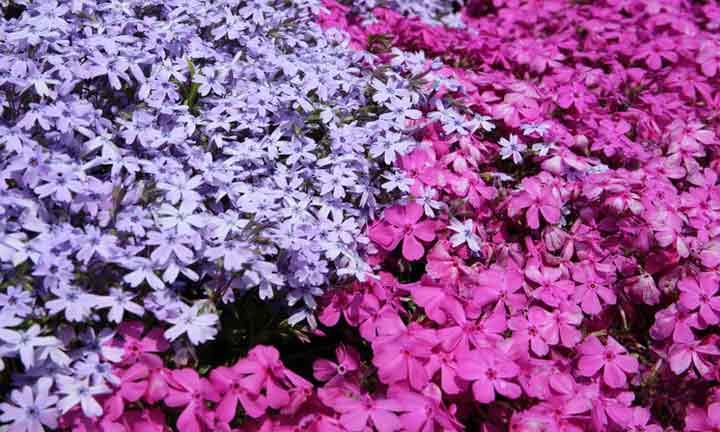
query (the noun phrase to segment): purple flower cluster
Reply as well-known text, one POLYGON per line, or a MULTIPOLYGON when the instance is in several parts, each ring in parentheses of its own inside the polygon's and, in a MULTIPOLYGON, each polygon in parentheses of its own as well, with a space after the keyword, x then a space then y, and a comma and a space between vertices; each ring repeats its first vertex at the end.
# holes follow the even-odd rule
MULTIPOLYGON (((165 335, 181 352, 214 338, 219 330, 219 307, 249 293, 276 305, 293 326, 305 319, 314 327, 315 298, 344 280, 364 279, 369 267, 361 258, 369 242, 361 229, 380 204, 394 202, 406 183, 392 163, 415 146, 408 123, 420 113, 412 107, 421 98, 413 76, 427 72, 423 57, 380 70, 359 69, 365 55, 348 47, 349 37, 337 31, 324 32, 314 20, 321 7, 317 1, 239 0, 210 1, 196 0, 54 1, 12 1, 0 26, 0 358, 18 388, 12 399, 28 409, 33 394, 42 399, 39 409, 56 400, 63 413, 79 403, 86 416, 99 415, 102 407, 90 401, 117 382, 108 364, 118 356, 102 344, 112 338, 112 328, 126 318, 145 318, 164 323, 165 335)), ((54 419, 45 414, 28 420, 54 427, 54 419)))

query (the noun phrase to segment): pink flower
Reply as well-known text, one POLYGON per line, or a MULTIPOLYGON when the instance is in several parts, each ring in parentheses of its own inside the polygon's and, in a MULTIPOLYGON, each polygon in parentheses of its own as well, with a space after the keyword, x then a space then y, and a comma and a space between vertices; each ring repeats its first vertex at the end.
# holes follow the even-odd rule
POLYGON ((697 313, 691 312, 681 305, 672 304, 668 308, 658 311, 655 316, 655 321, 650 330, 650 336, 657 340, 663 340, 671 335, 674 342, 691 342, 696 340, 691 328, 700 328, 697 313))
POLYGON ((429 376, 434 376, 439 370, 440 374, 440 384, 443 392, 447 394, 459 394, 465 386, 463 381, 458 377, 457 370, 457 366, 456 352, 460 352, 465 353, 469 351, 462 351, 459 349, 456 351, 446 351, 440 350, 432 354, 426 367, 429 376))
POLYGON ((291 402, 290 390, 299 385, 306 387, 309 383, 284 367, 279 357, 279 353, 276 348, 262 345, 257 345, 249 352, 247 357, 232 366, 235 372, 243 375, 242 382, 244 387, 253 395, 259 394, 263 389, 266 403, 274 409, 280 409, 288 406, 291 402))
POLYGON ((202 428, 199 417, 201 408, 203 408, 206 401, 218 402, 219 398, 215 390, 206 379, 200 377, 194 369, 184 369, 173 370, 170 379, 170 389, 168 394, 165 398, 165 404, 171 407, 184 407, 177 421, 177 425, 180 430, 190 432, 202 432, 202 428))
POLYGON ((473 395, 478 402, 485 403, 490 403, 494 401, 496 392, 511 399, 517 399, 522 393, 520 386, 508 380, 517 376, 519 372, 518 365, 506 358, 502 358, 498 352, 487 349, 483 349, 471 352, 458 362, 458 375, 462 378, 472 382, 473 395))
POLYGON ((419 240, 428 241, 435 240, 435 229, 434 224, 431 220, 420 221, 423 215, 423 207, 413 201, 404 206, 396 205, 385 210, 383 217, 383 222, 373 225, 369 232, 369 237, 384 249, 390 251, 394 249, 402 239, 402 253, 405 258, 412 261, 420 259, 424 254, 424 247, 419 240))
POLYGON ((707 41, 702 44, 697 56, 696 62, 700 65, 703 74, 708 77, 713 77, 717 73, 718 67, 720 64, 720 45, 713 41, 707 41))
POLYGON ((578 113, 582 113, 587 111, 589 105, 593 103, 595 98, 586 89, 581 83, 573 82, 557 89, 557 95, 558 93, 557 101, 559 106, 564 109, 569 109, 574 105, 578 113))
POLYGON ((613 388, 621 388, 625 386, 627 381, 625 374, 637 373, 639 367, 638 360, 634 357, 626 354, 627 350, 609 335, 607 339, 607 345, 604 347, 596 336, 590 336, 579 346, 578 351, 581 355, 578 365, 578 371, 581 375, 590 377, 596 374, 599 370, 604 368, 603 375, 603 379, 606 384, 613 388))
POLYGON ((502 102, 496 105, 493 110, 493 116, 504 120, 506 124, 512 127, 518 127, 523 121, 528 122, 534 121, 538 116, 540 110, 537 102, 535 99, 520 93, 507 93, 502 102))
POLYGON ((696 277, 683 278, 678 284, 678 288, 681 292, 679 302, 690 311, 699 310, 699 316, 704 324, 709 325, 716 325, 720 320, 717 314, 720 310, 720 296, 716 296, 718 289, 718 276, 714 273, 706 272, 698 274, 696 277))
POLYGON ((538 298, 550 306, 557 306, 566 299, 573 293, 575 285, 571 280, 565 279, 561 279, 563 276, 562 269, 555 267, 540 266, 536 263, 532 263, 527 266, 525 270, 525 275, 532 281, 539 285, 532 293, 533 297, 538 298))
POLYGON ((378 369, 378 374, 381 382, 389 384, 406 381, 415 389, 421 389, 426 385, 430 378, 425 367, 428 359, 432 353, 432 349, 437 343, 435 331, 431 329, 426 329, 414 322, 406 329, 398 333, 387 336, 381 336, 373 342, 373 348, 374 354, 373 363, 378 369))
POLYGON ((505 270, 501 270, 497 268, 493 268, 479 273, 475 279, 477 288, 472 291, 470 299, 476 306, 483 306, 489 303, 494 302, 511 310, 517 310, 525 306, 527 302, 527 297, 520 291, 524 284, 524 279, 522 273, 513 268, 505 270))
POLYGON ((396 413, 401 412, 403 408, 401 403, 392 399, 375 399, 368 395, 363 395, 358 399, 350 397, 339 397, 335 404, 335 409, 341 414, 340 419, 342 426, 351 432, 359 432, 368 430, 368 426, 372 426, 380 432, 390 432, 397 431, 400 427, 400 421, 396 413))
POLYGON ((707 375, 711 370, 711 365, 706 362, 700 355, 719 356, 720 352, 715 344, 705 344, 700 341, 693 341, 691 342, 673 344, 670 349, 669 356, 670 367, 675 374, 681 374, 687 370, 692 362, 701 377, 707 375))
POLYGON ((678 55, 675 51, 675 44, 674 39, 667 37, 661 37, 654 39, 639 50, 641 51, 632 59, 644 59, 647 65, 653 70, 659 70, 662 66, 662 61, 663 59, 671 63, 678 62, 678 55))
POLYGON ((341 345, 336 348, 337 363, 324 359, 318 359, 313 364, 314 377, 320 381, 327 382, 327 385, 332 385, 343 379, 360 368, 360 363, 359 354, 352 348, 341 345))
POLYGON ((688 407, 685 419, 685 431, 690 432, 715 432, 720 430, 720 402, 709 403, 706 409, 701 408, 691 405, 688 407))
MULTIPOLYGON (((232 367, 218 367, 213 369, 210 375, 210 380, 213 386, 220 395, 221 399, 217 407, 217 414, 220 420, 227 422, 231 421, 235 417, 238 401, 248 415, 255 418, 262 416, 265 412, 267 408, 267 403, 262 395, 250 391, 243 380, 246 375, 232 367)), ((245 359, 241 359, 238 363, 245 361, 245 359)), ((242 367, 236 368, 242 370, 242 367)))
POLYGON ((412 432, 431 432, 436 430, 449 431, 459 431, 463 429, 462 425, 456 421, 452 415, 442 406, 442 393, 438 387, 433 384, 429 384, 421 394, 403 386, 394 386, 389 389, 388 393, 388 397, 398 402, 402 407, 402 413, 399 418, 401 426, 403 431, 412 432))
POLYGON ((522 181, 522 190, 511 197, 508 207, 508 215, 512 217, 516 216, 521 210, 526 209, 526 218, 528 226, 533 229, 538 229, 540 225, 539 214, 550 224, 555 224, 559 222, 561 218, 561 202, 555 191, 544 185, 536 178, 527 178, 522 181))
POLYGON ((152 329, 143 336, 145 326, 142 322, 136 321, 126 321, 119 324, 118 332, 122 339, 122 343, 115 343, 121 346, 124 352, 122 362, 129 365, 136 362, 151 356, 157 357, 155 353, 160 353, 168 350, 169 344, 163 335, 163 330, 159 328, 152 329))
POLYGON ((619 407, 611 411, 613 414, 613 419, 621 425, 626 432, 663 432, 663 427, 647 423, 651 420, 651 413, 647 408, 641 407, 619 407))
POLYGON ((580 265, 573 268, 572 276, 575 281, 579 283, 576 288, 574 295, 575 301, 579 301, 584 312, 592 315, 596 315, 602 311, 601 298, 605 304, 612 305, 616 303, 616 296, 613 290, 607 286, 607 281, 598 274, 592 266, 588 265, 580 265))
POLYGON ((454 326, 446 326, 438 330, 438 337, 444 350, 448 352, 455 351, 462 353, 467 352, 471 345, 478 348, 492 346, 502 338, 501 334, 507 329, 506 312, 499 307, 497 307, 479 320, 470 320, 464 319, 460 321, 454 326))
POLYGON ((456 322, 463 320, 465 315, 462 303, 452 294, 447 286, 433 284, 428 281, 422 281, 416 284, 413 284, 411 290, 413 299, 416 303, 424 308, 429 318, 441 325, 446 323, 450 316, 456 322))
POLYGON ((513 332, 513 336, 525 341, 529 341, 530 347, 535 354, 541 357, 545 356, 549 351, 549 345, 556 345, 559 341, 557 331, 553 331, 553 318, 550 313, 539 307, 533 305, 528 312, 527 319, 521 316, 512 317, 508 322, 508 326, 513 332))
POLYGON ((120 420, 125 424, 128 431, 147 432, 164 432, 167 426, 167 422, 164 414, 160 409, 154 408, 146 408, 141 410, 129 410, 124 413, 120 420))
POLYGON ((583 317, 579 307, 575 304, 570 302, 562 302, 559 307, 553 309, 551 313, 551 318, 541 330, 547 334, 550 339, 555 340, 559 338, 562 345, 568 348, 574 347, 582 339, 582 333, 576 328, 583 322, 583 317))
POLYGON ((427 254, 427 258, 426 271, 429 276, 437 280, 446 280, 452 283, 456 283, 463 274, 471 273, 469 267, 465 266, 462 259, 450 253, 447 243, 443 241, 438 241, 427 254))

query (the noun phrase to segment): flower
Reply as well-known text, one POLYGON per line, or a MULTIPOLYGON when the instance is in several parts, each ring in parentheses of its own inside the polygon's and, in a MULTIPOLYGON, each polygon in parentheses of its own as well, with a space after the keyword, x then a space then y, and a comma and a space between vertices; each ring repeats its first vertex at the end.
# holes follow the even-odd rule
POLYGON ((509 380, 519 375, 519 368, 515 363, 502 357, 499 353, 485 349, 472 351, 465 358, 458 360, 458 375, 463 378, 472 382, 472 391, 476 401, 487 404, 494 401, 497 393, 512 399, 519 398, 522 392, 521 387, 509 380))
POLYGON ((58 411, 55 406, 59 397, 50 394, 50 389, 53 383, 50 377, 40 377, 33 387, 25 386, 20 390, 12 390, 10 397, 14 404, 6 403, 0 403, 0 422, 11 423, 8 430, 15 432, 36 432, 45 430, 43 426, 53 429, 57 428, 58 411))
POLYGON ((435 239, 435 231, 433 222, 429 220, 420 221, 423 215, 423 207, 413 201, 403 206, 397 205, 387 209, 384 213, 382 222, 373 226, 368 236, 386 250, 393 250, 402 239, 402 253, 405 258, 412 261, 420 259, 424 254, 424 247, 418 240, 431 241, 435 239))
POLYGON ((110 308, 108 315, 108 319, 113 322, 120 323, 126 310, 141 317, 143 315, 144 311, 143 307, 131 301, 130 300, 135 296, 128 294, 117 288, 110 288, 110 295, 99 297, 96 302, 96 308, 99 309, 110 308))
POLYGON ((346 376, 358 370, 360 366, 359 354, 354 349, 342 346, 340 346, 336 349, 337 363, 324 359, 318 359, 313 364, 313 376, 318 380, 326 382, 330 385, 341 382, 346 376))
POLYGON ((700 273, 697 277, 689 278, 685 278, 678 282, 678 288, 681 292, 679 302, 690 311, 699 310, 699 316, 706 325, 716 325, 720 320, 716 312, 720 312, 720 296, 716 296, 718 289, 718 276, 710 272, 700 273))
POLYGON ((528 226, 533 229, 538 229, 540 224, 538 215, 541 214, 546 221, 551 224, 555 224, 559 222, 561 218, 561 202, 556 192, 541 184, 537 178, 525 178, 522 183, 522 190, 511 197, 508 207, 508 214, 511 218, 518 214, 521 210, 526 209, 526 218, 528 226))
POLYGON ((369 424, 380 432, 390 432, 396 430, 400 427, 400 421, 396 413, 402 411, 402 407, 400 403, 391 399, 375 399, 366 395, 360 399, 356 399, 349 397, 340 397, 335 403, 335 407, 340 414, 340 422, 343 427, 352 432, 359 432, 365 430, 369 424))
POLYGON ((504 137, 500 139, 499 143, 501 147, 500 152, 501 159, 506 159, 511 158, 515 164, 520 164, 523 162, 523 158, 522 153, 526 151, 527 147, 525 144, 519 142, 517 135, 511 134, 508 139, 504 138, 504 137))
POLYGON ((67 413, 69 410, 79 404, 84 415, 88 417, 97 417, 102 415, 103 411, 102 407, 95 398, 94 396, 110 393, 110 389, 103 384, 97 385, 90 385, 89 378, 78 379, 70 376, 62 375, 58 375, 56 383, 60 394, 65 395, 58 401, 57 405, 63 414, 67 413))
POLYGON ((218 396, 214 389, 206 379, 199 377, 196 371, 186 368, 173 371, 169 380, 170 386, 169 391, 164 400, 167 405, 171 407, 184 407, 177 421, 178 427, 189 432, 200 432, 204 429, 202 429, 199 416, 200 410, 204 405, 205 401, 218 401, 218 396))
POLYGON ((41 347, 46 347, 60 342, 54 336, 40 336, 42 329, 39 325, 34 324, 26 330, 11 331, 6 329, 0 329, 0 337, 5 343, 2 350, 8 353, 14 353, 19 355, 24 366, 29 369, 35 365, 35 349, 41 347))
POLYGON ((203 312, 201 310, 203 305, 196 303, 190 307, 185 306, 183 311, 177 317, 168 319, 169 323, 174 325, 165 331, 164 335, 169 341, 173 341, 183 334, 186 334, 191 343, 195 345, 205 342, 214 338, 217 333, 215 326, 219 319, 216 314, 203 312))
POLYGON ((578 362, 578 370, 581 375, 586 376, 592 376, 603 368, 603 381, 609 386, 613 388, 621 388, 625 386, 627 381, 625 373, 631 374, 637 372, 639 367, 638 361, 635 357, 628 355, 626 349, 621 345, 612 337, 608 336, 607 341, 607 345, 603 346, 599 339, 595 336, 590 336, 579 346, 578 351, 581 356, 578 362))
POLYGON ((691 342, 673 344, 670 349, 669 356, 670 367, 675 374, 681 374, 687 370, 691 364, 694 365, 700 375, 707 375, 711 370, 711 366, 700 355, 712 356, 716 356, 720 355, 720 351, 715 344, 709 343, 704 343, 700 341, 693 341, 691 342))
POLYGON ((462 222, 454 218, 448 228, 456 233, 450 237, 450 241, 453 247, 457 247, 466 242, 468 246, 472 251, 477 252, 480 250, 480 239, 474 232, 473 222, 470 220, 466 220, 462 222))

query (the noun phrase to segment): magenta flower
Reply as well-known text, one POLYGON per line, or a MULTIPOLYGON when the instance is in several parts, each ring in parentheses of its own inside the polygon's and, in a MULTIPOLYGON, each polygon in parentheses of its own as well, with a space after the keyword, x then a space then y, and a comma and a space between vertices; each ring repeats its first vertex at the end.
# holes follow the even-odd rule
POLYGON ((685 431, 690 432, 714 432, 720 430, 720 402, 709 403, 706 409, 691 405, 688 407, 685 419, 685 431))
POLYGON ((691 342, 696 339, 691 328, 698 328, 700 327, 697 313, 690 311, 680 304, 673 303, 668 308, 658 311, 655 316, 655 321, 650 330, 650 336, 657 340, 661 340, 671 336, 674 342, 691 342))
POLYGON ((422 206, 413 201, 403 206, 397 205, 385 210, 382 223, 373 225, 369 232, 369 237, 384 249, 390 251, 394 249, 402 239, 402 253, 405 258, 412 261, 420 259, 424 254, 424 247, 419 240, 430 242, 435 239, 435 227, 433 222, 429 220, 419 222, 423 215, 423 210, 422 206))
POLYGON ((337 363, 324 359, 318 359, 313 364, 313 374, 316 379, 328 383, 327 385, 333 385, 339 382, 360 368, 360 361, 359 354, 352 348, 341 345, 336 348, 337 363))
POLYGON ((720 64, 720 45, 714 41, 707 41, 702 44, 697 56, 696 62, 700 65, 703 74, 708 77, 712 77, 716 75, 720 64))
POLYGON ((403 386, 393 386, 388 391, 388 397, 399 402, 402 407, 402 413, 399 418, 402 430, 409 432, 431 432, 437 430, 452 432, 463 430, 462 426, 442 405, 442 393, 436 385, 430 383, 421 394, 403 386))
POLYGON ((538 229, 540 225, 539 215, 542 214, 545 221, 551 224, 555 224, 559 222, 561 218, 561 201, 553 189, 543 185, 537 178, 525 178, 522 183, 522 190, 511 197, 508 207, 508 216, 515 217, 521 210, 526 209, 526 218, 528 226, 533 229, 538 229))
POLYGON ((169 345, 163 335, 163 330, 159 328, 152 329, 143 336, 144 324, 138 321, 125 321, 119 325, 119 334, 122 338, 122 343, 113 343, 122 346, 123 352, 122 363, 128 365, 146 359, 150 356, 157 357, 156 353, 163 352, 168 349, 169 345))
POLYGON ((592 315, 597 315, 602 311, 601 298, 605 304, 614 305, 617 299, 613 290, 607 286, 608 282, 596 272, 592 265, 581 265, 573 267, 572 278, 580 285, 577 285, 573 296, 575 301, 580 302, 583 312, 592 315))
POLYGON ((535 263, 528 265, 524 271, 527 278, 539 285, 533 290, 532 295, 546 303, 547 305, 557 307, 573 293, 575 285, 572 280, 562 279, 563 275, 562 270, 556 267, 550 267, 540 266, 535 263))
MULTIPOLYGON (((245 412, 250 416, 254 418, 262 416, 265 412, 267 408, 267 404, 263 396, 257 393, 253 393, 247 388, 243 379, 246 376, 237 371, 232 367, 218 367, 213 369, 210 375, 210 380, 213 386, 221 396, 221 400, 217 407, 217 414, 219 419, 224 422, 230 422, 235 416, 238 402, 241 404, 245 412)), ((244 362, 243 358, 238 362, 244 362)))
POLYGON ((694 365, 700 376, 705 376, 711 371, 712 365, 707 363, 701 355, 712 356, 720 356, 720 351, 714 343, 705 343, 701 341, 693 341, 691 342, 673 344, 669 352, 669 360, 672 371, 676 374, 681 374, 687 370, 691 364, 694 365))
POLYGON ((403 411, 403 407, 401 403, 392 399, 375 399, 368 395, 363 395, 358 398, 348 397, 347 396, 338 398, 335 402, 335 409, 341 414, 340 419, 342 426, 351 432, 359 432, 368 430, 368 426, 373 427, 380 432, 391 432, 399 430, 401 425, 397 413, 403 411))
POLYGON ((218 402, 219 398, 215 390, 206 379, 200 377, 194 369, 185 369, 173 370, 170 379, 170 387, 168 395, 164 399, 166 405, 170 407, 184 407, 178 419, 177 425, 180 430, 190 432, 203 432, 199 417, 201 408, 204 407, 205 401, 209 401, 218 402))
POLYGON ((444 324, 451 318, 456 322, 464 320, 465 315, 462 303, 452 294, 447 286, 433 284, 429 281, 422 281, 416 284, 413 284, 411 290, 413 299, 416 303, 424 308, 429 318, 441 325, 444 324))
POLYGON ((524 341, 529 342, 532 352, 541 357, 545 356, 549 351, 549 345, 556 345, 559 341, 557 331, 552 331, 554 321, 552 315, 543 309, 533 305, 528 312, 527 317, 518 316, 511 318, 508 322, 508 326, 513 332, 513 337, 524 341))
POLYGON ((587 111, 589 105, 593 103, 595 98, 581 83, 573 82, 557 89, 558 94, 557 101, 559 106, 564 109, 569 109, 574 105, 578 113, 582 113, 587 111))
POLYGON ((701 273, 694 277, 685 278, 678 282, 678 288, 681 292, 679 302, 690 311, 699 310, 699 316, 704 324, 711 325, 717 324, 720 320, 717 313, 720 312, 720 296, 716 296, 718 289, 718 278, 717 274, 709 272, 701 273))
POLYGON ((477 401, 486 404, 494 401, 497 393, 512 399, 518 398, 522 392, 520 386, 509 380, 518 375, 519 371, 518 365, 508 359, 501 357, 498 352, 487 349, 471 351, 466 357, 458 361, 458 375, 462 378, 472 382, 473 395, 477 401))
POLYGON ((382 383, 389 384, 406 381, 415 389, 422 389, 428 382, 430 378, 426 369, 426 364, 432 352, 432 348, 437 344, 435 331, 431 329, 425 329, 414 323, 405 330, 390 336, 381 336, 373 342, 373 348, 374 354, 373 363, 378 369, 378 374, 382 383))
POLYGON ((659 70, 662 66, 662 61, 665 60, 670 63, 674 63, 678 61, 678 55, 675 50, 676 47, 673 39, 668 37, 661 37, 653 40, 641 48, 639 53, 632 58, 635 60, 640 59, 644 59, 646 64, 653 70, 659 70))
POLYGON ((648 424, 651 419, 651 414, 649 409, 642 407, 619 407, 612 410, 614 420, 622 426, 624 431, 631 432, 663 432, 663 428, 661 426, 653 424, 648 424))
POLYGON ((603 346, 599 339, 595 336, 590 336, 579 346, 578 351, 581 356, 578 365, 578 371, 581 375, 590 377, 594 375, 601 369, 603 369, 603 381, 609 386, 613 388, 621 388, 625 386, 627 381, 625 373, 629 374, 636 373, 639 367, 638 361, 635 357, 628 355, 626 349, 610 336, 607 339, 607 345, 603 346))
POLYGON ((503 339, 501 335, 507 328, 506 312, 498 305, 494 310, 477 320, 465 320, 460 321, 454 326, 446 326, 438 330, 438 337, 445 352, 456 351, 460 353, 464 353, 468 351, 471 345, 478 348, 492 346, 497 342, 503 339))
MULTIPOLYGON (((310 383, 286 368, 280 360, 279 353, 276 348, 257 344, 248 354, 247 358, 241 360, 233 366, 233 372, 243 375, 242 386, 252 395, 260 394, 263 389, 265 400, 269 406, 275 409, 285 408, 293 403, 293 396, 301 396, 301 394, 293 394, 292 391, 297 387, 305 388, 312 387, 310 383)), ((242 404, 243 399, 239 398, 242 404)))
POLYGON ((476 278, 477 288, 472 291, 470 300, 478 306, 483 306, 489 303, 494 302, 511 310, 517 310, 525 306, 527 302, 527 297, 521 290, 524 284, 523 274, 519 271, 513 268, 505 270, 495 268, 479 273, 476 278))

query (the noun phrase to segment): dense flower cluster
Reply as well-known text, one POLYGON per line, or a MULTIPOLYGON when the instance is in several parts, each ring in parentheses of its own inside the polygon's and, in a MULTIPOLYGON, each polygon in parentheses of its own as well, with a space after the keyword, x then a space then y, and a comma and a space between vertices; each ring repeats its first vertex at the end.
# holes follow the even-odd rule
MULTIPOLYGON (((368 269, 362 255, 368 241, 361 229, 380 203, 392 201, 404 184, 392 162, 416 145, 407 129, 417 95, 412 75, 399 67, 375 71, 354 66, 364 55, 347 47, 347 37, 336 31, 323 31, 314 21, 319 5, 312 1, 233 1, 161 1, 105 2, 15 2, 0 26, 0 173, 0 234, 2 359, 13 359, 12 371, 32 376, 56 375, 82 381, 87 349, 73 350, 88 341, 95 341, 102 328, 120 323, 125 316, 150 317, 165 323, 168 340, 197 345, 215 338, 222 307, 249 293, 284 306, 292 325, 306 319, 314 326, 315 297, 346 279, 364 279, 368 269), (386 94, 368 98, 366 91, 387 81, 386 94), (62 324, 65 336, 50 331, 62 324), (78 339, 70 333, 83 329, 78 339)), ((426 65, 408 57, 415 73, 424 73, 426 65)), ((102 355, 93 359, 101 364, 112 359, 102 355)), ((99 391, 109 380, 93 384, 99 391)))
MULTIPOLYGON (((438 72, 460 83, 459 88, 439 88, 423 108, 428 120, 418 134, 419 146, 398 163, 413 180, 408 202, 388 208, 368 232, 380 252, 371 260, 383 274, 381 280, 330 293, 320 321, 331 326, 342 317, 371 345, 371 360, 385 389, 372 396, 390 398, 397 385, 421 393, 433 388, 447 415, 482 430, 542 431, 713 430, 720 425, 718 343, 720 273, 720 134, 718 79, 718 8, 679 2, 652 3, 633 0, 573 5, 568 2, 469 1, 462 9, 462 25, 439 27, 385 8, 363 13, 335 4, 330 22, 347 29, 356 44, 371 51, 395 48, 420 52, 446 63, 438 72), (488 126, 469 134, 454 125, 482 115, 488 126), (370 43, 381 34, 385 46, 370 43), (428 197, 440 205, 429 209, 428 197)), ((392 430, 371 418, 367 424, 380 430, 392 430)), ((401 420, 402 430, 420 430, 401 420)))
POLYGON ((605 0, 601 2, 510 0, 347 2, 302 0, 74 1, 69 3, 13 1, 0 28, 0 173, 0 350, 9 397, 0 407, 0 421, 19 431, 65 428, 77 431, 319 431, 720 431, 720 78, 720 6, 688 1, 605 0), (284 331, 310 345, 302 358, 283 349, 286 339, 267 336, 284 331), (277 327, 262 327, 260 309, 284 321, 277 327), (228 344, 224 352, 202 351, 216 340, 228 344))

